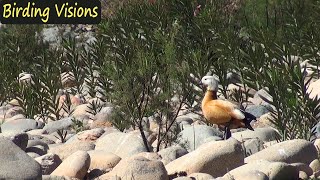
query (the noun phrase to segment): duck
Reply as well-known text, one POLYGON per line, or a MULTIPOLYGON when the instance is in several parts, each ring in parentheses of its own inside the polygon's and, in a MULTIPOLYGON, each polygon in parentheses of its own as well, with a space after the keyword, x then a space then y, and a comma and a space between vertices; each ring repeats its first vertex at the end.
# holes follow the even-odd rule
POLYGON ((218 99, 217 95, 218 87, 218 79, 213 76, 205 76, 201 79, 201 83, 206 87, 206 91, 203 99, 201 104, 202 112, 204 116, 207 121, 213 124, 217 124, 220 128, 224 128, 224 139, 228 139, 231 137, 231 133, 230 129, 245 128, 249 129, 253 131, 254 130, 250 124, 251 121, 256 121, 256 117, 250 113, 246 112, 238 107, 238 105, 226 100, 218 99))

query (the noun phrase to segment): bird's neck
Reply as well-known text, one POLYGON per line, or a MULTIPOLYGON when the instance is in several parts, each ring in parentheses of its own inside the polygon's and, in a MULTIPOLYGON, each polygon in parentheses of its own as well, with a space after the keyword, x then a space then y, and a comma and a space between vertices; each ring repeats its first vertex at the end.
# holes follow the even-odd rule
POLYGON ((213 100, 217 99, 217 95, 216 91, 207 90, 205 94, 204 98, 202 102, 202 106, 203 108, 205 104, 210 101, 213 100))

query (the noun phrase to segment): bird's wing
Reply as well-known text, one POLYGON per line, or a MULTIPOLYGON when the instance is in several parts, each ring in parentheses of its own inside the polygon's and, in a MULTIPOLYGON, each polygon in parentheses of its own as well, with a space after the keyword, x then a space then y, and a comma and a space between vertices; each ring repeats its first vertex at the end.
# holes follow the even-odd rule
POLYGON ((229 115, 236 119, 244 119, 245 117, 245 116, 240 110, 237 105, 234 104, 228 101, 222 100, 214 100, 210 101, 211 104, 219 107, 223 109, 228 113, 231 114, 229 115))
POLYGON ((229 122, 232 118, 231 116, 225 109, 215 105, 209 102, 204 106, 203 111, 204 115, 209 122, 215 124, 223 124, 229 122))

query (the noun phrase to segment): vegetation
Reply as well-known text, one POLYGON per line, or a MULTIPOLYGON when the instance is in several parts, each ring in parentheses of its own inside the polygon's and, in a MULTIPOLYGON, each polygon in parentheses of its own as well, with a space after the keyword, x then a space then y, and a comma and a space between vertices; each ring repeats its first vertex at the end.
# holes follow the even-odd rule
MULTIPOLYGON (((217 75, 221 85, 219 91, 221 98, 231 99, 242 103, 247 102, 250 96, 249 89, 259 90, 263 88, 272 96, 272 100, 261 97, 272 106, 272 122, 282 135, 282 140, 297 138, 311 139, 312 133, 310 129, 319 121, 320 110, 318 99, 310 99, 307 89, 313 77, 319 78, 319 52, 320 38, 319 29, 320 9, 319 2, 313 0, 257 1, 232 1, 216 0, 212 1, 170 0, 142 1, 129 1, 116 10, 112 11, 112 16, 102 21, 99 26, 95 42, 84 44, 73 37, 64 38, 60 47, 53 48, 41 40, 41 26, 8 26, 0 30, 0 74, 3 79, 0 83, 0 102, 4 103, 11 99, 16 98, 28 118, 38 116, 45 120, 57 120, 72 115, 69 94, 85 94, 85 99, 95 98, 112 103, 115 108, 113 124, 121 130, 131 128, 139 130, 147 149, 151 151, 145 133, 146 118, 153 118, 159 126, 157 152, 162 147, 167 147, 177 138, 177 134, 181 129, 177 126, 176 119, 183 106, 197 113, 203 93, 199 80, 209 72, 217 75), (31 83, 18 83, 17 78, 22 71, 33 75, 31 83), (63 86, 61 72, 71 76, 75 84, 72 88, 63 86), (228 87, 230 83, 243 84, 239 90, 230 91, 228 87), (62 106, 59 100, 62 95, 69 97, 62 106), (301 63, 307 59, 310 67, 302 67, 301 63), (230 74, 237 74, 237 80, 230 78, 230 74), (314 73, 306 73, 311 67, 314 73)), ((92 101, 89 113, 95 115, 102 108, 92 101)), ((83 129, 81 121, 75 121, 76 131, 83 129)), ((61 132, 61 139, 66 135, 61 132)))

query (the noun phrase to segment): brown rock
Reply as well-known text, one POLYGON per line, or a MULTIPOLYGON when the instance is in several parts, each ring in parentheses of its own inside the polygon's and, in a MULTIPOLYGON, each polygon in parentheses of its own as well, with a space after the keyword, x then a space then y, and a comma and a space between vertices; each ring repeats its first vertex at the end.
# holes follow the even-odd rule
POLYGON ((126 179, 145 180, 149 179, 156 180, 167 180, 169 179, 165 168, 162 162, 160 161, 152 161, 140 156, 135 156, 121 160, 117 166, 110 172, 106 174, 99 177, 102 180, 109 179, 116 176, 121 178, 122 179, 126 179))
POLYGON ((90 156, 91 161, 89 169, 101 169, 105 170, 106 169, 113 168, 120 162, 121 158, 118 156, 112 153, 104 151, 105 150, 91 150, 93 151, 88 151, 88 153, 90 156))
POLYGON ((320 161, 317 159, 316 159, 312 161, 309 166, 313 171, 313 173, 319 172, 320 170, 320 161))
POLYGON ((76 142, 75 143, 65 144, 61 144, 54 147, 50 147, 50 148, 48 151, 48 153, 51 153, 56 154, 63 160, 67 158, 70 155, 80 150, 81 151, 89 151, 94 149, 95 147, 95 145, 93 143, 89 142, 84 142, 80 143, 76 142))
POLYGON ((83 179, 87 173, 88 169, 90 165, 90 157, 88 153, 84 151, 77 151, 64 160, 51 174, 51 175, 62 176, 74 177, 75 178, 83 179))

